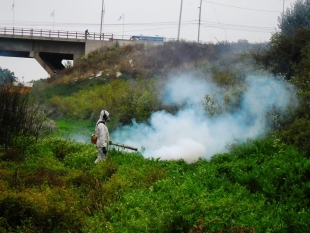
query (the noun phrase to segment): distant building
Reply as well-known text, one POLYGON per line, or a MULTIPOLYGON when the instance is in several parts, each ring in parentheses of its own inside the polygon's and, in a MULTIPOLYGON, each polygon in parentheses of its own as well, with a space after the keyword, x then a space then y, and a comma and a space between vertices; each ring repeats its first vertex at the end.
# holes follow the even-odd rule
POLYGON ((22 94, 28 94, 31 90, 33 86, 33 83, 29 83, 29 82, 27 83, 13 82, 13 86, 10 90, 10 92, 18 92, 22 94))

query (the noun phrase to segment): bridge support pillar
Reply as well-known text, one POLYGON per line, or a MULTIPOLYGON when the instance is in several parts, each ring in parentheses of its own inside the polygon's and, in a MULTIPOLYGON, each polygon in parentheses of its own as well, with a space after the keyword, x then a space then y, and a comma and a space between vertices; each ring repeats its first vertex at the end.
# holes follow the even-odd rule
POLYGON ((50 76, 50 77, 54 77, 55 75, 54 71, 47 65, 39 55, 39 53, 35 51, 30 51, 30 53, 29 57, 31 57, 35 59, 36 59, 36 60, 46 71, 50 76))

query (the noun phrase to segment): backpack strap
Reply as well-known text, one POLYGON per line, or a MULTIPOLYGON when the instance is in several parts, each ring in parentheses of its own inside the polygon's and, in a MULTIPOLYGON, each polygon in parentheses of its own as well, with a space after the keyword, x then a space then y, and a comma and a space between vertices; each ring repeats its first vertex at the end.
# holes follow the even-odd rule
POLYGON ((105 122, 103 121, 99 121, 97 124, 97 126, 101 123, 105 124, 105 122))

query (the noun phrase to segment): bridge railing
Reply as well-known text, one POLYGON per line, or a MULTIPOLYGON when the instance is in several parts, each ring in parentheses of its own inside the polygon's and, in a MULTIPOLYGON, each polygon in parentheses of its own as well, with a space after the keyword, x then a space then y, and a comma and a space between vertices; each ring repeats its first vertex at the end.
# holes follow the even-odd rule
POLYGON ((53 30, 35 29, 4 27, 0 27, 0 34, 8 35, 29 36, 43 37, 54 38, 76 39, 100 40, 113 40, 113 34, 99 33, 91 33, 87 34, 84 32, 73 32, 67 31, 53 30))

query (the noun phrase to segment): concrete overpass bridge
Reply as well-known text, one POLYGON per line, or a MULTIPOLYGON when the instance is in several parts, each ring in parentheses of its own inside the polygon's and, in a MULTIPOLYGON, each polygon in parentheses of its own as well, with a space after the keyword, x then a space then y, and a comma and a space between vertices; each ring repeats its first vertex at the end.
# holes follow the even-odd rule
MULTIPOLYGON (((76 61, 83 56, 88 54, 89 52, 94 51, 106 46, 110 46, 117 42, 121 45, 137 43, 129 38, 117 38, 113 37, 113 34, 107 34, 91 33, 86 36, 84 32, 55 31, 51 30, 29 29, 0 27, 0 56, 32 58, 36 59, 41 66, 46 70, 48 74, 52 77, 61 70, 65 68, 61 60, 71 60, 76 61)), ((138 41, 144 43, 159 44, 155 41, 138 41)))

